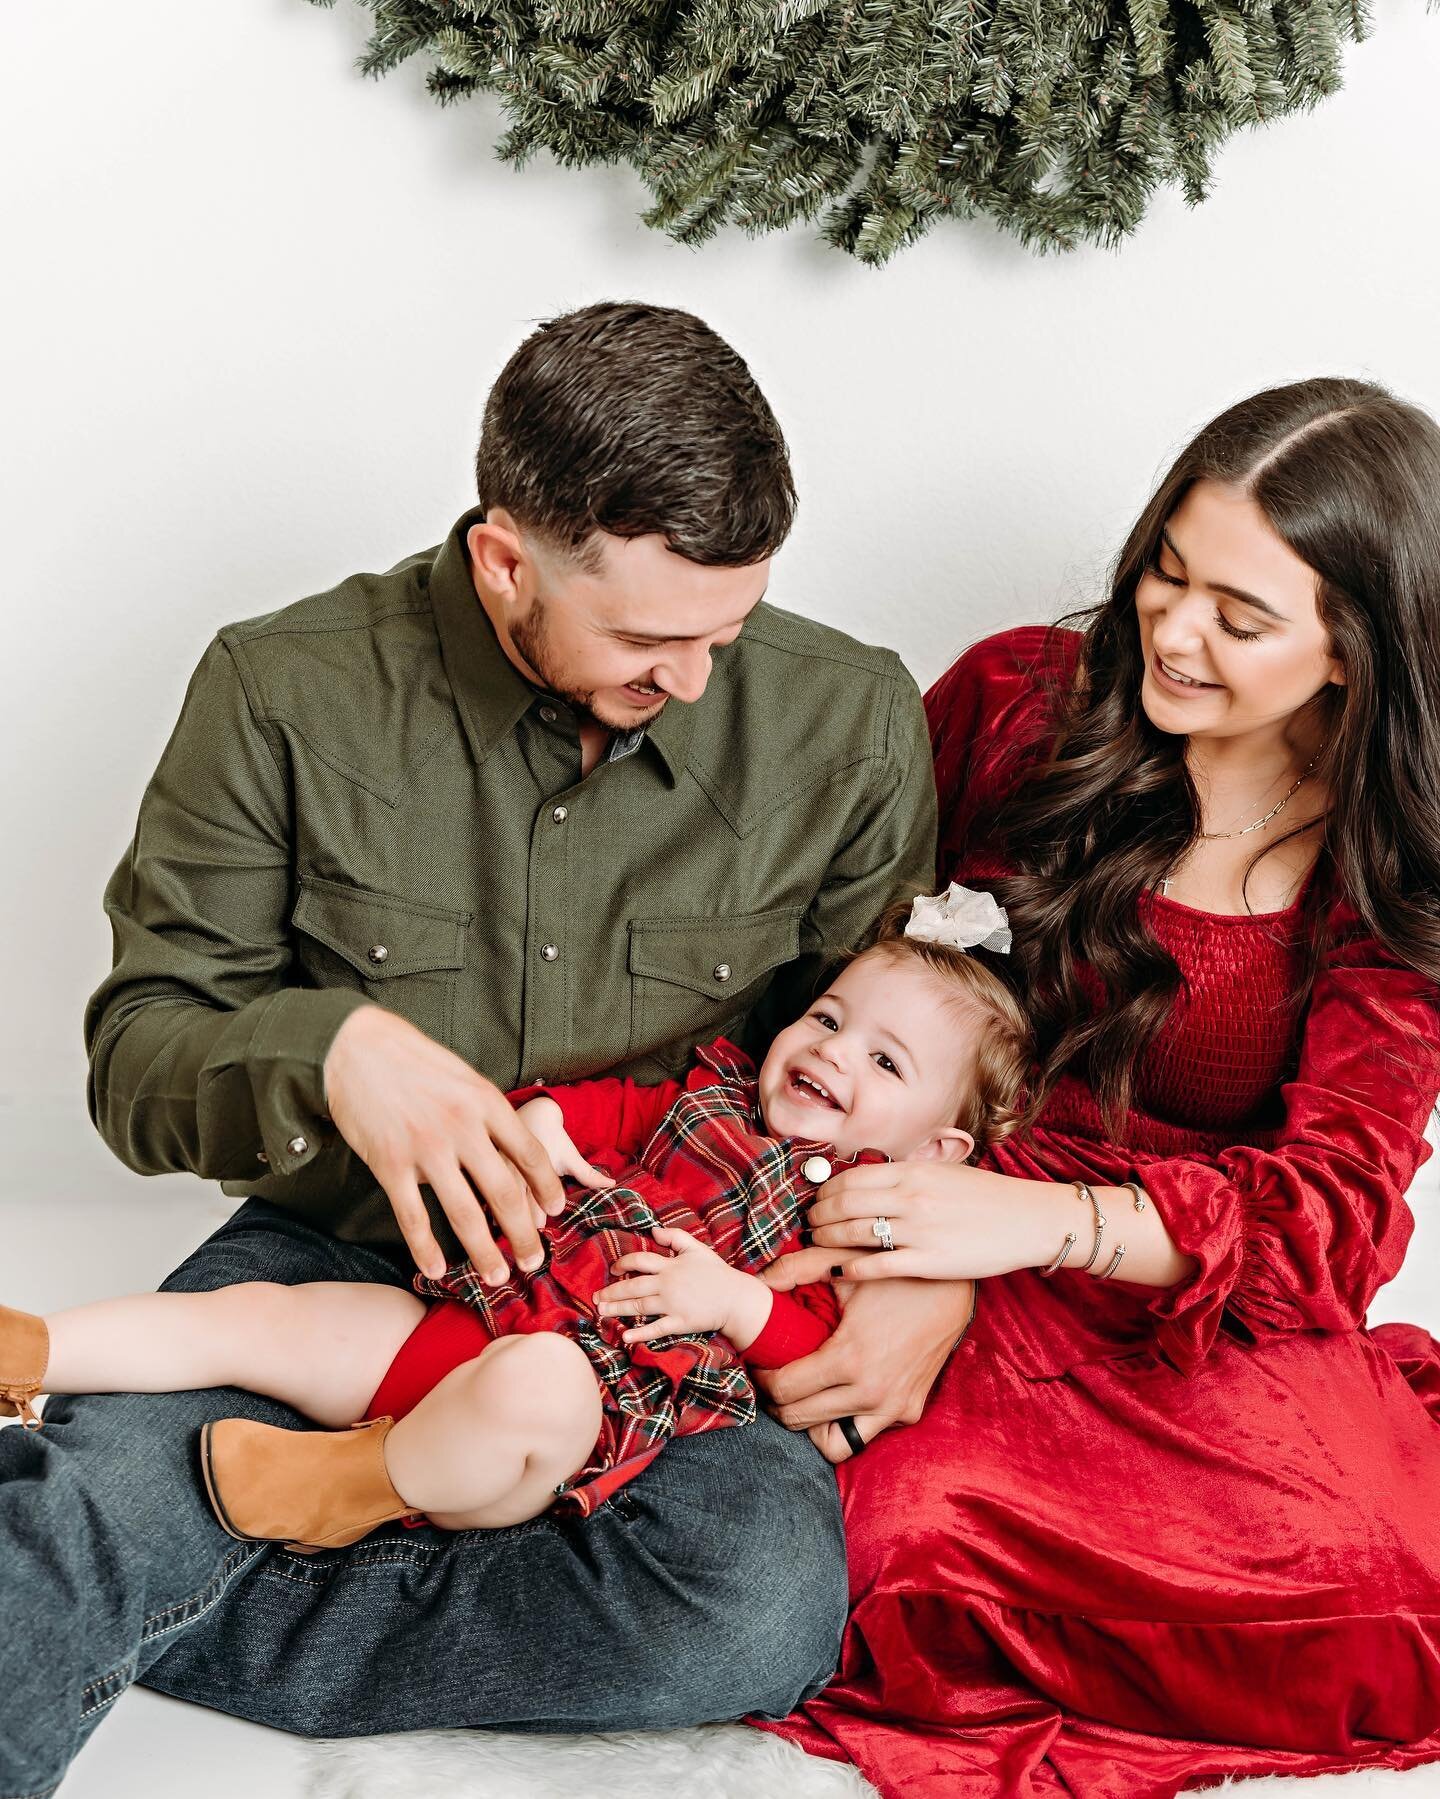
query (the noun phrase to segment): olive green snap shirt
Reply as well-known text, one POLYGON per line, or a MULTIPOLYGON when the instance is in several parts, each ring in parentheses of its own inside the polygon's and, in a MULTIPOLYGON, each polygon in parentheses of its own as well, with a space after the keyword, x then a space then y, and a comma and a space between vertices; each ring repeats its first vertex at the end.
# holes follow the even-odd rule
POLYGON ((374 1000, 408 1019, 503 1088, 618 1069, 643 1080, 679 1074, 694 1046, 723 1033, 754 1044, 806 1006, 819 976, 893 898, 932 887, 936 798, 919 692, 895 655, 761 603, 734 644, 716 649, 706 693, 692 705, 671 700, 644 734, 623 740, 583 779, 577 716, 563 701, 530 687, 501 651, 473 587, 465 542, 469 513, 439 548, 220 632, 194 673, 178 723, 142 802, 135 837, 105 891, 116 956, 86 1012, 91 1116, 115 1154, 143 1174, 185 1169, 287 1207, 345 1239, 400 1243, 386 1196, 327 1119, 322 1065, 335 1033, 354 1007, 374 1000))

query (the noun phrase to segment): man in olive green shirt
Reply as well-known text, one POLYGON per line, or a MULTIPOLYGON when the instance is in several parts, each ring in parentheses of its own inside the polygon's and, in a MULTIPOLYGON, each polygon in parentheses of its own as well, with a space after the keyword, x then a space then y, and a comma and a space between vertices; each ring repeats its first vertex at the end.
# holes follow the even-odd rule
MULTIPOLYGON (((919 696, 896 656, 762 604, 771 554, 787 533, 794 502, 782 436, 742 361, 695 318, 644 306, 600 306, 554 321, 523 344, 491 392, 477 467, 482 502, 437 549, 221 633, 203 658, 106 898, 116 962, 87 1011, 92 1113, 108 1144, 135 1170, 193 1170, 248 1202, 168 1283, 197 1290, 242 1280, 400 1279, 462 1251, 498 1280, 502 1233, 521 1266, 535 1266, 560 1183, 503 1098, 505 1088, 617 1068, 643 1079, 679 1074, 695 1046, 723 1034, 754 1043, 803 1008, 819 975, 897 894, 929 889, 933 873, 934 785, 919 696)), ((25 1623, 0 1652, 0 1795, 34 1794, 52 1785, 103 1709, 132 1679, 287 1728, 315 1732, 496 1724, 543 1729, 653 1726, 788 1709, 832 1672, 843 1615, 844 1573, 833 1478, 810 1442, 772 1422, 675 1442, 647 1475, 583 1525, 547 1519, 503 1533, 382 1532, 346 1555, 309 1560, 226 1537, 205 1508, 192 1463, 197 1424, 238 1410, 233 1393, 54 1401, 42 1436, 0 1435, 0 1473, 45 1476, 0 1482, 0 1611, 25 1623)), ((802 1392, 874 1429, 913 1413, 958 1325, 955 1299, 918 1301, 898 1283, 862 1295, 802 1392)), ((289 1421, 282 1407, 246 1396, 247 1415, 289 1421)))

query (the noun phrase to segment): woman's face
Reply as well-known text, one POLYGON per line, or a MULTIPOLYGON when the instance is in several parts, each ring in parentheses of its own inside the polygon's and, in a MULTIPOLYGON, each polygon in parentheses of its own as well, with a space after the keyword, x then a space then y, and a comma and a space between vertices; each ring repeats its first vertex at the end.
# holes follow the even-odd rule
POLYGON ((1343 685, 1344 677, 1317 609, 1317 574, 1276 533, 1257 502, 1237 488, 1204 479, 1194 484, 1168 520, 1154 563, 1142 576, 1135 596, 1145 670, 1140 701, 1157 730, 1198 739, 1231 739, 1281 728, 1330 683, 1343 685))

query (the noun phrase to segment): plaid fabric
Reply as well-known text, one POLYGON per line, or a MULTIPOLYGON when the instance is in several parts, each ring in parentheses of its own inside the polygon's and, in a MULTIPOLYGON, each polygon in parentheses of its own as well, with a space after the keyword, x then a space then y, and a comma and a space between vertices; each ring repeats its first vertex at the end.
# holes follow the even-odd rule
MULTIPOLYGON (((759 1110, 755 1065, 743 1052, 722 1040, 698 1050, 685 1087, 636 1161, 625 1167, 615 1187, 601 1193, 567 1182, 568 1208, 547 1230, 548 1261, 530 1276, 516 1270, 501 1287, 486 1287, 467 1261, 436 1280, 416 1277, 417 1292, 473 1306, 494 1336, 549 1330, 571 1337, 585 1350, 600 1384, 605 1421, 593 1457, 558 1496, 586 1516, 644 1468, 671 1437, 748 1423, 756 1414, 755 1392, 737 1352, 717 1333, 676 1336, 626 1346, 621 1339, 631 1320, 597 1317, 592 1295, 612 1280, 611 1265, 620 1255, 652 1247, 656 1225, 680 1227, 708 1244, 733 1265, 752 1273, 802 1243, 801 1216, 815 1194, 802 1165, 822 1153, 835 1171, 850 1165, 819 1141, 767 1136, 759 1110)), ((878 1152, 864 1152, 855 1161, 883 1161, 878 1152)))

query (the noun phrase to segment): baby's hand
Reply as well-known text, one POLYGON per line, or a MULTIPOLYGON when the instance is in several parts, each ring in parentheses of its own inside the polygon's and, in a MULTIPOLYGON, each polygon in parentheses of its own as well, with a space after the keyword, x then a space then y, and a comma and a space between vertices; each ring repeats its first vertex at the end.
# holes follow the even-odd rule
POLYGON ((763 1327, 772 1301, 764 1284, 727 1264, 714 1250, 679 1228, 656 1227, 653 1239, 674 1253, 634 1252, 618 1258, 611 1272, 632 1276, 599 1290, 594 1296, 601 1316, 642 1317, 651 1321, 624 1331, 624 1342, 645 1342, 668 1335, 722 1330, 738 1348, 748 1347, 763 1327))
POLYGON ((557 1102, 542 1094, 517 1108, 517 1115, 545 1150, 557 1175, 570 1178, 592 1189, 605 1189, 615 1184, 614 1178, 588 1163, 581 1155, 566 1130, 562 1111, 557 1102))

